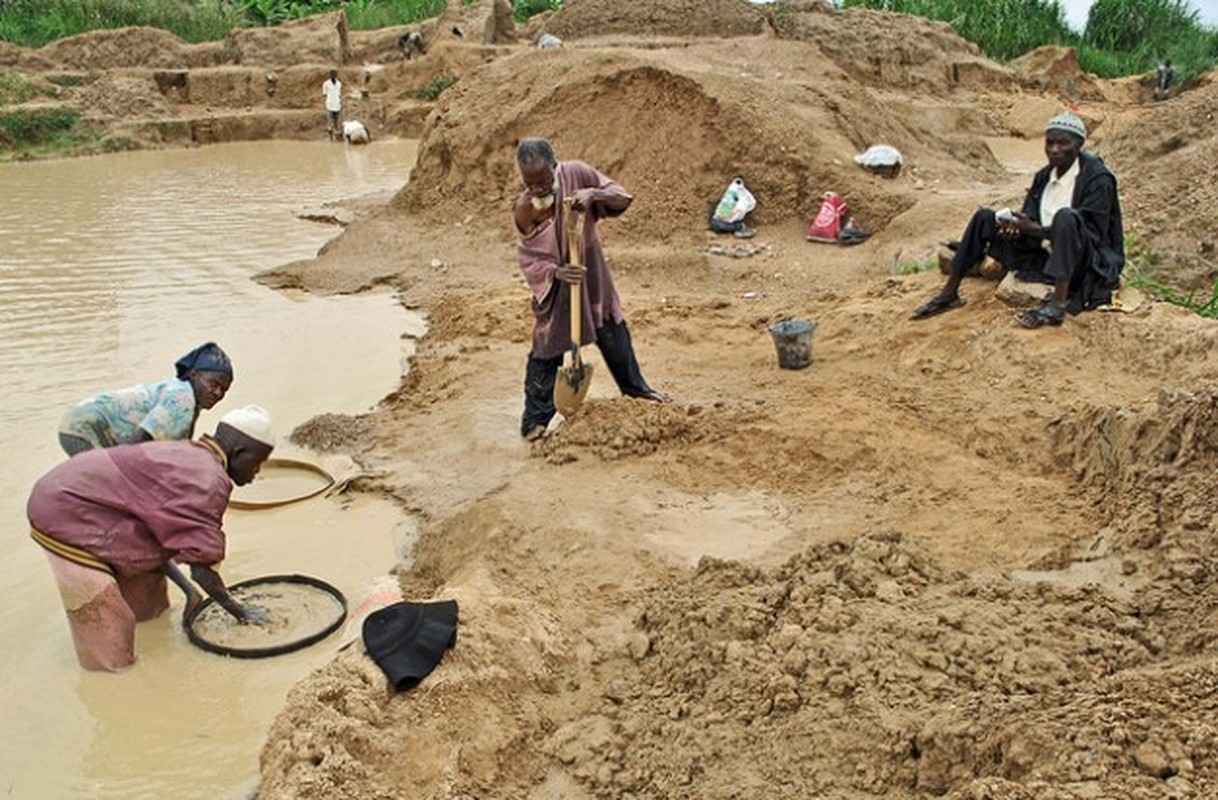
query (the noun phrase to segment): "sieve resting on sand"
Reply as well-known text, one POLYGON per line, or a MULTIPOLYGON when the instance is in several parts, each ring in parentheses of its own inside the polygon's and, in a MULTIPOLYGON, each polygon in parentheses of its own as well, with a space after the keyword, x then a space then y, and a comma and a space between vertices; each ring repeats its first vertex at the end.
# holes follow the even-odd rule
POLYGON ((229 502, 230 507, 241 509, 259 509, 277 507, 310 498, 325 492, 335 484, 335 478, 321 466, 302 460, 286 458, 269 458, 262 466, 255 480, 247 486, 234 490, 229 502))

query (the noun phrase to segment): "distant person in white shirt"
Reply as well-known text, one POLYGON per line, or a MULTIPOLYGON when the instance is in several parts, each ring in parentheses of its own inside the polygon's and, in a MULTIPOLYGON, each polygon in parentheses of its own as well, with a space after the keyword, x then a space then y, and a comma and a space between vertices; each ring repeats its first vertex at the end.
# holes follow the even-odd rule
POLYGON ((368 144, 370 141, 370 136, 366 128, 363 123, 357 120, 344 121, 342 127, 344 140, 350 144, 368 144))
POLYGON ((1049 164, 1036 173, 1021 210, 980 208, 973 215, 955 249, 947 281, 936 296, 913 311, 912 319, 924 319, 965 305, 958 291, 964 274, 988 254, 1023 280, 1051 283, 1055 290, 1041 307, 1018 314, 1015 321, 1028 329, 1061 324, 1067 312, 1074 313, 1111 302, 1112 291, 1119 287, 1120 273, 1124 264, 1123 229, 1116 179, 1099 158, 1081 151, 1087 135, 1082 119, 1069 111, 1050 118, 1045 129, 1045 152, 1049 164))
POLYGON ((340 134, 340 122, 342 107, 342 84, 338 77, 338 71, 331 69, 327 80, 322 84, 323 94, 328 123, 328 136, 333 140, 338 138, 340 134))

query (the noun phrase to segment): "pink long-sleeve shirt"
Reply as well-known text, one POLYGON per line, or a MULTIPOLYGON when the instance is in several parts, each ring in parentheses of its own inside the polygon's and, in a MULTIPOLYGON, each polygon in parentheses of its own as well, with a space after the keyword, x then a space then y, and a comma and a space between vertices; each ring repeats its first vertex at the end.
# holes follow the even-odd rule
POLYGON ((113 566, 120 576, 155 572, 170 560, 189 565, 214 565, 224 559, 226 540, 221 523, 234 484, 227 474, 224 454, 213 442, 158 441, 86 451, 55 467, 35 483, 26 508, 31 526, 58 541, 79 547, 113 566))
MULTIPOLYGON (((555 271, 561 262, 566 248, 560 225, 564 212, 562 201, 584 188, 598 188, 631 200, 631 196, 618 184, 582 161, 563 161, 556 170, 559 187, 555 201, 559 211, 530 234, 520 232, 517 253, 520 268, 532 292, 535 321, 531 354, 538 358, 551 358, 560 355, 571 346, 570 323, 570 292, 568 286, 555 278, 555 271)), ((596 221, 604 216, 618 216, 622 211, 611 212, 598 203, 586 217, 580 246, 581 262, 587 271, 581 286, 582 307, 581 328, 581 345, 595 341, 595 331, 609 321, 620 323, 624 318, 620 300, 596 233, 596 221)))

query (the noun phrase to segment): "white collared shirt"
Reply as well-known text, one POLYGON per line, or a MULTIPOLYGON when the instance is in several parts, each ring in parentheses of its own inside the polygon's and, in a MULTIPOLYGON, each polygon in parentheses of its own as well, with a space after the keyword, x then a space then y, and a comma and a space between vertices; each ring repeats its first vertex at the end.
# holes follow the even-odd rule
POLYGON ((1076 182, 1080 169, 1080 158, 1076 158, 1070 168, 1060 177, 1056 176, 1055 171, 1051 172, 1050 179, 1044 189, 1040 204, 1040 218, 1042 226, 1046 228, 1050 226, 1057 211, 1063 208, 1071 207, 1076 182))
POLYGON ((323 85, 323 93, 325 100, 325 107, 328 112, 340 112, 342 108, 342 101, 341 97, 342 87, 341 81, 327 78, 323 85))

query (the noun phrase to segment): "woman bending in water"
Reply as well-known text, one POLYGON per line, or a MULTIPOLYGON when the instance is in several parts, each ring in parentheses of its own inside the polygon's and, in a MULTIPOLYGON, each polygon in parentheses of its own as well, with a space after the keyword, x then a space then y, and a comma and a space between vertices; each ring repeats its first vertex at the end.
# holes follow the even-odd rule
POLYGON ((155 440, 191 439, 200 410, 212 408, 222 400, 232 383, 233 371, 230 359, 217 344, 209 341, 175 361, 176 377, 156 382, 98 394, 68 409, 60 423, 58 436, 61 447, 70 456, 92 449, 155 440))

